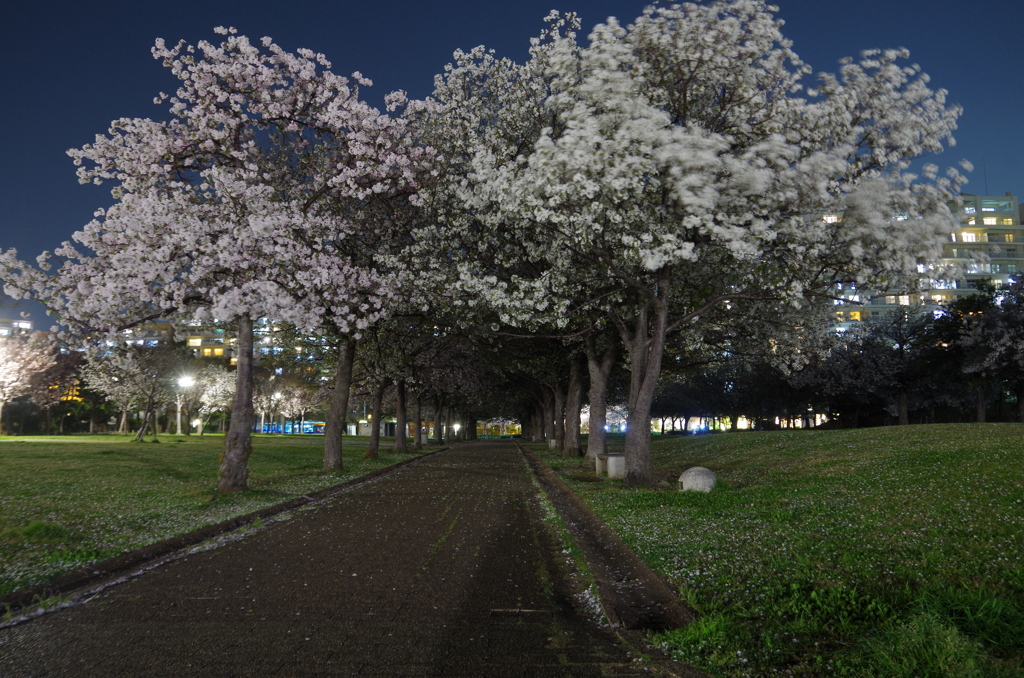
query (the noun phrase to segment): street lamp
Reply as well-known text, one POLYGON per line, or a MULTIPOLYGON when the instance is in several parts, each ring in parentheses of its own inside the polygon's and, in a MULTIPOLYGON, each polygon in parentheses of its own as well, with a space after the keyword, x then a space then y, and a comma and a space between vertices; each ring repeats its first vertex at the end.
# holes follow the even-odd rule
POLYGON ((177 435, 182 435, 182 407, 184 400, 184 395, 182 391, 191 387, 196 383, 191 376, 186 375, 179 378, 177 382, 179 390, 176 394, 176 404, 177 408, 176 419, 176 425, 177 435))

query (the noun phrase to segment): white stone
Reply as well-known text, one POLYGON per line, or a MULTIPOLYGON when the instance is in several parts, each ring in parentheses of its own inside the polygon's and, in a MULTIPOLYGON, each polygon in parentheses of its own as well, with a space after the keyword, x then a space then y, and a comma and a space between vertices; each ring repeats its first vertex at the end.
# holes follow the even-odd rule
POLYGON ((704 467, 692 467, 683 472, 679 478, 679 487, 680 491, 692 491, 710 492, 716 484, 717 476, 714 472, 704 467))

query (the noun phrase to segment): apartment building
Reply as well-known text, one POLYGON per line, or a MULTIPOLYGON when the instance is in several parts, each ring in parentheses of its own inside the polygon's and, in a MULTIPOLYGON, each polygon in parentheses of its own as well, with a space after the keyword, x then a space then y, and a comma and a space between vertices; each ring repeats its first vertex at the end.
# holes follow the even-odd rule
POLYGON ((1009 192, 1002 196, 989 196, 962 194, 963 205, 959 208, 962 227, 960 233, 951 233, 944 247, 944 263, 954 265, 962 272, 956 280, 930 279, 924 272, 916 284, 905 289, 893 289, 876 295, 851 293, 847 296, 848 302, 836 307, 837 324, 841 328, 847 328, 858 322, 879 319, 901 306, 937 307, 975 293, 979 281, 988 280, 998 287, 1008 285, 1011 278, 1024 270, 1024 228, 1020 204, 1016 196, 1009 192))
POLYGON ((30 332, 34 329, 32 321, 24 318, 19 318, 15 319, 9 318, 0 318, 0 341, 4 341, 7 337, 24 332, 30 332))

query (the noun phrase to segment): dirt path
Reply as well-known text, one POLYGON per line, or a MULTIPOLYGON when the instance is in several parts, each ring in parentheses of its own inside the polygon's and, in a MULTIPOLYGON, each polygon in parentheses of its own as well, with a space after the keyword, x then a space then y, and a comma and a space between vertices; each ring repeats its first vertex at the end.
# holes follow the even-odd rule
POLYGON ((561 553, 540 521, 536 486, 521 455, 508 443, 480 443, 452 449, 219 547, 170 562, 142 576, 110 588, 88 602, 0 631, 0 675, 5 677, 65 675, 90 676, 622 676, 644 674, 609 633, 573 613, 561 553))

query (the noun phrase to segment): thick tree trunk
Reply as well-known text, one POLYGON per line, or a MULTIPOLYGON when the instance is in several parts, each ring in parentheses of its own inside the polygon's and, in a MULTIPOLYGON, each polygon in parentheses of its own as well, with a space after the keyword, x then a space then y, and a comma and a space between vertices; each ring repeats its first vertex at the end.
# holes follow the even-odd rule
POLYGON ((445 436, 449 442, 453 442, 457 440, 457 435, 455 434, 454 421, 455 414, 454 416, 453 408, 450 406, 445 409, 445 436))
POLYGON ((584 370, 583 357, 578 354, 574 354, 570 366, 569 382, 565 412, 565 434, 563 448, 563 457, 578 457, 582 455, 580 440, 580 414, 582 406, 584 379, 583 374, 584 370))
POLYGON ((422 436, 422 398, 418 391, 415 398, 414 413, 414 418, 415 424, 414 429, 414 446, 416 450, 422 450, 423 445, 422 436))
POLYGON ((356 340, 345 336, 339 341, 334 388, 330 398, 330 407, 325 424, 324 471, 341 471, 343 467, 342 453, 343 449, 343 437, 347 420, 353 363, 356 351, 356 340))
POLYGON ((253 319, 247 315, 242 315, 238 321, 237 356, 236 391, 231 416, 231 426, 225 438, 225 448, 221 459, 218 488, 222 492, 246 490, 248 474, 247 461, 251 453, 251 430, 254 420, 253 395, 253 319))
POLYGON ((606 453, 607 387, 617 348, 614 342, 609 342, 603 352, 598 351, 596 339, 591 335, 585 342, 589 382, 589 431, 586 458, 592 462, 596 459, 597 455, 606 453))
POLYGON ((654 480, 653 462, 651 452, 650 414, 661 367, 668 324, 668 302, 670 289, 668 275, 662 275, 659 280, 653 305, 653 320, 649 321, 647 312, 643 310, 637 314, 630 345, 631 369, 640 373, 633 374, 631 380, 635 392, 631 392, 625 441, 626 486, 643 486, 652 484, 654 480))
POLYGON ((405 383, 404 379, 399 379, 396 384, 396 422, 394 451, 397 453, 408 453, 407 438, 406 393, 405 383))
POLYGON ((369 459, 379 459, 379 449, 381 426, 382 400, 385 387, 383 383, 375 385, 372 393, 371 402, 371 431, 369 444, 366 453, 365 457, 369 459))

